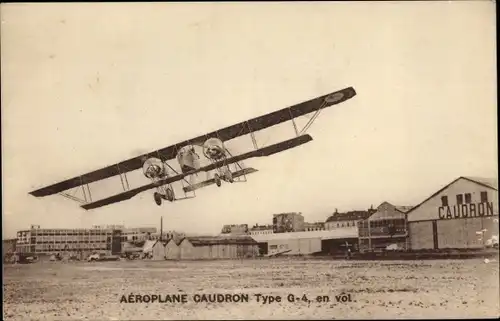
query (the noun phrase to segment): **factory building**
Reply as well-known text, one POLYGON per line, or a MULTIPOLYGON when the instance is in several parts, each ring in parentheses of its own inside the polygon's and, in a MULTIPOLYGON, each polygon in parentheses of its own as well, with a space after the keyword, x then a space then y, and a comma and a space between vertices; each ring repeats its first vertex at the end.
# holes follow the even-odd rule
POLYGON ((491 178, 459 177, 433 194, 407 213, 410 241, 410 249, 415 250, 475 249, 484 247, 493 238, 498 238, 498 180, 491 178))
POLYGON ((291 212, 293 213, 282 213, 273 215, 273 233, 299 232, 304 231, 304 218, 302 213, 291 212))
POLYGON ((341 229, 326 231, 311 231, 254 235, 252 237, 259 245, 261 249, 260 254, 265 255, 270 255, 278 253, 282 253, 285 255, 304 255, 322 252, 345 251, 343 247, 345 243, 353 244, 357 243, 357 231, 353 226, 349 229, 341 229))
POLYGON ((38 226, 33 226, 28 230, 17 231, 17 242, 16 249, 18 253, 49 254, 61 252, 94 252, 94 251, 110 253, 116 253, 121 251, 121 241, 122 243, 121 231, 110 228, 72 229, 43 229, 38 226))
POLYGON ((99 252, 111 254, 117 254, 121 253, 123 249, 127 247, 129 242, 136 241, 147 238, 149 234, 156 231, 156 228, 126 228, 120 225, 94 226, 91 228, 69 229, 48 229, 42 228, 38 225, 32 225, 30 229, 17 232, 17 238, 16 251, 20 253, 30 253, 40 255, 57 253, 62 252, 71 252, 82 253, 84 256, 94 252, 99 252))
POLYGON ((273 234, 273 225, 260 225, 256 224, 249 229, 249 234, 252 235, 271 234, 273 234))
POLYGON ((408 232, 406 214, 412 207, 410 206, 397 206, 393 205, 388 202, 384 202, 378 206, 376 211, 366 219, 359 222, 358 226, 359 234, 359 252, 386 250, 384 249, 402 250, 407 250, 409 246, 408 232))
POLYGON ((248 258, 255 257, 258 255, 259 251, 257 242, 248 236, 234 236, 220 237, 186 237, 179 243, 180 259, 196 260, 201 259, 225 259, 248 258))

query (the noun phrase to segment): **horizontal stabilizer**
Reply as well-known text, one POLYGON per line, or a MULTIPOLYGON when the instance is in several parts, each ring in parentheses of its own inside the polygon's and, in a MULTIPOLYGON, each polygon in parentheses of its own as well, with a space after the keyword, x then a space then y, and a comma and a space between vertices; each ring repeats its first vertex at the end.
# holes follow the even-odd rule
MULTIPOLYGON (((215 180, 213 177, 212 179, 206 180, 183 188, 184 192, 189 192, 208 186, 215 184, 215 180)), ((232 173, 232 177, 235 178, 257 172, 259 170, 252 168, 244 168, 244 169, 233 172, 232 173)))
POLYGON ((183 173, 170 177, 165 178, 153 183, 148 184, 107 198, 83 205, 81 207, 87 210, 92 209, 127 200, 142 192, 164 185, 172 183, 181 180, 186 177, 203 171, 207 172, 223 166, 246 160, 247 159, 255 157, 266 157, 304 144, 313 140, 309 134, 305 134, 285 141, 284 141, 255 150, 220 161, 190 172, 183 173))

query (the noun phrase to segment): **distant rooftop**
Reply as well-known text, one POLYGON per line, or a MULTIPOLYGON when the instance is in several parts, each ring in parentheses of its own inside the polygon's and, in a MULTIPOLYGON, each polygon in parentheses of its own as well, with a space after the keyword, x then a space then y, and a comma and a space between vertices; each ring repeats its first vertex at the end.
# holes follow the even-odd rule
POLYGON ((359 220, 363 220, 367 218, 372 214, 376 212, 376 210, 374 209, 368 209, 370 210, 362 211, 364 210, 356 211, 350 211, 342 213, 335 213, 329 217, 327 218, 326 222, 347 221, 359 220))
POLYGON ((187 240, 194 246, 214 245, 221 244, 230 244, 251 245, 255 245, 258 243, 254 239, 249 236, 246 235, 242 236, 213 236, 191 237, 186 237, 187 240))
POLYGON ((409 211, 414 207, 412 206, 395 206, 397 205, 393 206, 399 211, 403 213, 405 213, 409 211))
POLYGON ((302 216, 302 212, 285 212, 281 213, 273 214, 273 217, 280 215, 298 215, 302 216))
POLYGON ((250 228, 250 231, 254 231, 267 230, 273 229, 273 225, 255 225, 250 228))

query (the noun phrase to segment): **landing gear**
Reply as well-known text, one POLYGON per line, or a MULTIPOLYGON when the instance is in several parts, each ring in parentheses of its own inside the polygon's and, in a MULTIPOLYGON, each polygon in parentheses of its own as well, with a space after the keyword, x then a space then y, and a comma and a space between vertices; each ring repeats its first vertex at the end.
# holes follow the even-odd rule
POLYGON ((220 187, 221 185, 221 180, 220 176, 216 173, 214 176, 215 184, 216 182, 217 187, 220 187))
POLYGON ((162 204, 162 195, 160 193, 156 192, 154 194, 154 199, 156 204, 159 206, 162 204))
POLYGON ((173 202, 174 200, 175 199, 173 190, 171 188, 167 188, 166 190, 166 194, 165 196, 168 201, 173 202))
POLYGON ((169 187, 165 189, 165 194, 164 194, 157 192, 154 193, 154 198, 155 202, 159 207, 162 203, 162 199, 168 200, 168 201, 172 202, 175 200, 175 196, 173 190, 169 187))

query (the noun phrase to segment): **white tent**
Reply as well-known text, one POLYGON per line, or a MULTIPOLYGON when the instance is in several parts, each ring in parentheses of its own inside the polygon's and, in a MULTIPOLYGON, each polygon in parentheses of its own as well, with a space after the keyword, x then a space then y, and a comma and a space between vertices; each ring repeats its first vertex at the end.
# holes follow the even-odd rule
POLYGON ((153 247, 156 242, 155 240, 146 240, 143 247, 143 253, 151 253, 153 249, 153 247))

